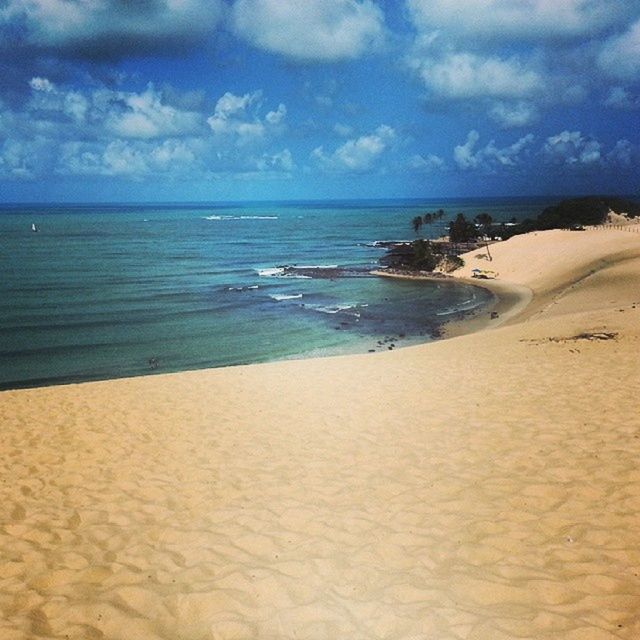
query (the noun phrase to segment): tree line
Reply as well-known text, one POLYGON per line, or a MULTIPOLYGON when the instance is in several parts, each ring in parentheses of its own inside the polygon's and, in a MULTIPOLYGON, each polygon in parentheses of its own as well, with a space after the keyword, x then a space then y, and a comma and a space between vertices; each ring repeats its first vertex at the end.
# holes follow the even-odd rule
MULTIPOLYGON (((480 236, 487 236, 491 235, 493 220, 492 216, 487 213, 481 213, 475 216, 472 221, 468 220, 463 213, 458 213, 456 217, 449 223, 448 232, 450 242, 455 243, 462 243, 475 241, 480 236)), ((444 210, 440 209, 436 211, 426 213, 423 215, 414 217, 411 222, 411 226, 416 234, 419 235, 424 225, 431 225, 445 216, 444 210)))

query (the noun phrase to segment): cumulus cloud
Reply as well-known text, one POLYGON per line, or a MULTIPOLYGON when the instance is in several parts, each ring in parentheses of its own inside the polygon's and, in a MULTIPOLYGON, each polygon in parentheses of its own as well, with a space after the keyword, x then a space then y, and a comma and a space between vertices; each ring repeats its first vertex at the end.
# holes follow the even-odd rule
POLYGON ((423 32, 442 30, 455 34, 498 39, 526 39, 538 41, 561 37, 578 37, 599 32, 629 16, 631 11, 626 4, 615 0, 529 0, 522 2, 499 0, 416 0, 407 0, 409 14, 416 27, 423 32))
POLYGON ((424 85, 430 102, 465 101, 465 108, 486 111, 487 115, 502 128, 526 127, 537 121, 545 110, 554 106, 584 103, 599 85, 604 74, 628 85, 640 80, 640 8, 637 2, 619 2, 615 0, 527 0, 512 2, 501 0, 405 0, 408 15, 416 31, 412 46, 404 60, 424 85))
POLYGON ((370 0, 285 0, 236 0, 232 10, 232 22, 235 33, 257 47, 301 61, 334 61, 358 57, 379 46, 384 36, 384 16, 379 7, 370 0))
POLYGON ((33 92, 27 108, 36 124, 57 121, 60 126, 73 124, 84 127, 83 135, 97 135, 100 131, 109 132, 117 137, 146 139, 175 136, 182 136, 194 133, 203 126, 204 121, 200 113, 180 109, 167 104, 162 93, 158 91, 150 84, 141 93, 118 91, 101 88, 83 93, 78 91, 59 88, 47 78, 35 77, 28 82, 33 92))
POLYGON ((591 165, 600 163, 602 159, 602 144, 597 140, 583 136, 580 131, 571 131, 565 130, 558 134, 547 138, 542 150, 542 154, 545 162, 549 164, 570 166, 591 165))
POLYGON ((287 110, 285 104, 280 104, 276 110, 268 112, 264 119, 260 118, 258 113, 262 98, 262 91, 258 90, 241 96, 235 95, 229 92, 225 93, 216 103, 214 114, 206 120, 214 135, 231 137, 235 139, 236 144, 241 145, 249 144, 264 138, 267 133, 278 131, 286 115, 287 110))
POLYGON ((263 156, 256 161, 256 166, 259 171, 266 172, 272 172, 274 171, 288 173, 295 169, 295 165, 292 154, 288 148, 273 154, 263 154, 263 156))
POLYGON ((142 138, 146 139, 173 136, 181 136, 194 133, 200 127, 202 120, 200 114, 194 112, 182 111, 172 106, 163 103, 162 97, 150 84, 143 93, 126 93, 120 92, 116 95, 118 108, 113 108, 105 125, 118 136, 126 138, 142 138))
POLYGON ((62 51, 67 54, 95 57, 110 57, 154 50, 165 50, 172 47, 182 47, 196 41, 209 34, 222 17, 222 0, 149 0, 141 2, 124 2, 120 0, 96 0, 72 2, 68 0, 7 0, 0 12, 0 28, 21 33, 20 42, 38 48, 62 51))
POLYGON ((29 85, 33 90, 37 91, 41 91, 47 93, 54 91, 54 85, 47 78, 35 77, 30 80, 29 85))
POLYGON ((611 88, 606 98, 603 103, 605 106, 616 109, 627 110, 633 110, 640 107, 640 100, 630 92, 624 88, 619 86, 616 86, 611 88))
POLYGON ((438 96, 454 99, 465 99, 483 97, 506 98, 521 98, 529 96, 541 90, 544 85, 543 79, 538 72, 525 66, 517 57, 503 59, 493 56, 485 56, 469 53, 449 53, 441 57, 413 57, 409 62, 416 70, 427 87, 438 96))
POLYGON ((271 111, 267 113, 265 119, 269 124, 274 125, 280 124, 284 119, 287 113, 287 110, 285 105, 281 103, 275 111, 271 111))
POLYGON ((459 168, 466 170, 478 169, 483 170, 492 170, 498 167, 506 168, 516 166, 523 161, 522 155, 534 141, 534 134, 528 134, 509 146, 501 148, 496 146, 495 141, 491 140, 484 148, 475 149, 481 137, 476 130, 472 130, 468 133, 466 142, 455 147, 453 152, 454 160, 459 168))
POLYGON ((341 123, 336 123, 333 128, 333 130, 338 136, 343 137, 348 137, 353 135, 354 131, 352 126, 341 123))
POLYGON ((238 172, 268 173, 270 177, 296 169, 289 149, 274 152, 269 150, 269 144, 282 130, 287 108, 283 103, 260 119, 258 112, 263 100, 261 91, 238 96, 229 92, 221 96, 208 122, 203 110, 190 110, 176 105, 194 105, 199 102, 172 90, 170 99, 150 84, 142 92, 114 90, 104 87, 81 91, 60 86, 41 76, 34 76, 28 83, 32 95, 21 110, 13 110, 0 103, 0 177, 4 179, 30 179, 54 175, 115 177, 141 181, 159 176, 186 179, 238 172))
POLYGON ((536 149, 533 145, 535 139, 532 133, 519 139, 513 144, 499 148, 493 140, 483 147, 479 147, 480 135, 477 131, 471 130, 465 142, 455 147, 453 154, 456 165, 464 171, 480 173, 494 173, 519 167, 526 167, 528 172, 552 173, 568 172, 586 175, 595 172, 612 171, 629 173, 634 170, 640 160, 640 147, 626 139, 619 139, 607 153, 605 144, 595 138, 584 135, 579 131, 565 130, 555 135, 547 137, 536 149))
POLYGON ((446 165, 445 161, 440 157, 434 154, 428 154, 425 156, 418 154, 414 154, 409 161, 409 167, 414 170, 421 172, 428 173, 444 169, 446 165))
POLYGON ((539 114, 537 107, 532 103, 524 101, 519 101, 515 103, 499 102, 494 103, 489 112, 489 116, 503 128, 513 128, 527 126, 538 120, 539 114))
POLYGON ((397 137, 394 129, 386 125, 381 125, 373 133, 354 139, 350 139, 330 154, 326 154, 322 146, 318 147, 311 152, 311 157, 324 169, 331 172, 352 172, 356 173, 369 171, 373 169, 376 163, 382 155, 394 141, 397 137))
POLYGON ((606 159, 609 165, 623 170, 627 170, 635 168, 640 160, 640 150, 637 145, 632 144, 628 139, 622 139, 617 141, 613 149, 606 155, 606 159))
POLYGON ((169 173, 173 176, 183 176, 192 172, 198 163, 198 154, 200 143, 194 139, 189 140, 166 140, 159 142, 151 142, 135 140, 115 140, 105 143, 68 142, 61 145, 59 156, 55 172, 61 175, 106 176, 131 178, 139 180, 152 175, 169 173))
POLYGON ((625 33, 610 38, 604 45, 598 59, 598 63, 603 70, 612 77, 627 80, 640 80, 640 20, 636 20, 625 33))
POLYGON ((42 136, 34 136, 27 139, 21 138, 17 135, 9 135, 0 146, 0 177, 7 179, 24 180, 33 180, 44 170, 49 172, 51 161, 51 153, 55 146, 53 142, 42 136))

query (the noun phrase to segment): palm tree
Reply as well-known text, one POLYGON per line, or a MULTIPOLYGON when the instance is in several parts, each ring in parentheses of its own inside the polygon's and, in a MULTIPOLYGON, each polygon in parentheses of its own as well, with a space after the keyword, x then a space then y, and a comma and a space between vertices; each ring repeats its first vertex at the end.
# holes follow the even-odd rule
MULTIPOLYGON (((475 221, 479 226, 482 232, 483 236, 488 237, 491 230, 491 226, 493 221, 492 217, 487 213, 480 213, 475 217, 475 221)), ((488 259, 490 261, 492 261, 492 257, 490 253, 488 238, 486 241, 486 247, 488 259)))
POLYGON ((436 221, 442 220, 445 215, 445 211, 443 209, 439 209, 432 214, 434 223, 436 221))
POLYGON ((419 234, 423 224, 423 220, 422 216, 417 216, 412 219, 412 225, 413 229, 416 234, 419 234))
MULTIPOLYGON (((425 213, 423 216, 423 223, 429 225, 430 228, 434 220, 433 215, 432 213, 425 213)), ((429 236, 431 235, 429 232, 429 236)))

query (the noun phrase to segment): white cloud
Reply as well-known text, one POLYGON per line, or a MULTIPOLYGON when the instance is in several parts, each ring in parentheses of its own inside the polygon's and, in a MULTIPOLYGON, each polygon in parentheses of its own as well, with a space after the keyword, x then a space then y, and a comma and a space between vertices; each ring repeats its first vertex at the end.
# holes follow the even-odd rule
POLYGON ((409 62, 416 70, 426 86, 438 96, 453 99, 465 99, 483 97, 506 98, 523 98, 538 93, 544 86, 544 82, 539 73, 523 65, 517 58, 501 59, 493 56, 487 57, 470 53, 450 53, 440 58, 429 57, 423 58, 414 56, 409 62))
POLYGON ((604 45, 598 59, 598 63, 603 70, 612 77, 627 80, 640 80, 640 20, 636 20, 627 31, 608 40, 604 45))
POLYGON ((236 0, 232 10, 232 22, 236 33, 257 47, 302 61, 334 61, 358 57, 379 46, 383 38, 384 28, 384 17, 379 7, 370 0, 263 0, 236 0))
POLYGON ((208 122, 204 113, 175 106, 181 104, 195 104, 173 90, 170 104, 164 91, 158 91, 151 85, 141 92, 115 91, 104 87, 85 91, 71 90, 54 84, 46 78, 36 77, 30 80, 31 96, 22 110, 14 111, 0 104, 0 178, 36 178, 44 175, 107 176, 138 180, 152 179, 159 175, 184 179, 221 174, 256 172, 273 175, 290 172, 296 168, 289 149, 275 152, 268 149, 269 141, 283 132, 287 109, 282 103, 261 118, 262 93, 258 91, 238 96, 228 92, 221 96, 208 122))
POLYGON ((500 167, 514 167, 523 161, 522 155, 534 141, 534 134, 528 134, 509 146, 501 148, 496 146, 495 141, 491 140, 485 147, 476 150, 476 146, 480 139, 478 131, 473 130, 468 133, 466 143, 454 147, 454 160, 460 168, 466 170, 479 169, 487 171, 500 167))
POLYGON ((121 175, 133 177, 141 176, 149 172, 149 167, 144 149, 141 145, 133 144, 127 141, 117 140, 108 144, 101 158, 106 175, 121 175))
POLYGON ((37 178, 43 169, 48 169, 54 143, 39 135, 35 135, 29 139, 22 139, 17 136, 9 136, 0 146, 0 177, 19 180, 31 180, 37 178))
POLYGON ((640 9, 638 2, 621 2, 617 0, 405 0, 408 15, 416 29, 413 45, 404 60, 428 90, 427 98, 433 104, 443 101, 466 100, 465 108, 482 110, 502 128, 525 127, 539 120, 545 110, 553 106, 584 103, 598 87, 603 72, 628 84, 640 79, 640 9))
MULTIPOLYGON (((77 126, 85 127, 83 134, 89 133, 88 128, 92 129, 92 135, 108 133, 118 137, 147 139, 192 134, 204 126, 204 119, 200 113, 182 110, 167 104, 162 94, 150 84, 142 93, 98 89, 84 93, 78 91, 59 88, 45 78, 36 77, 29 82, 32 92, 31 101, 27 104, 33 120, 43 126, 49 117, 53 123, 60 117, 56 114, 65 116, 77 126)), ((65 126, 58 121, 58 127, 65 126)))
POLYGON ((29 85, 34 91, 41 91, 47 93, 49 93, 55 90, 54 85, 47 78, 35 77, 30 80, 29 85))
POLYGON ((601 143, 594 139, 584 137, 579 131, 570 131, 566 130, 556 135, 547 138, 542 151, 544 161, 550 164, 559 165, 576 166, 583 165, 593 165, 601 162, 602 158, 602 147, 601 143))
POLYGON ((275 111, 271 111, 266 115, 265 119, 269 124, 276 125, 281 123, 284 119, 287 113, 287 110, 285 105, 281 103, 275 111))
POLYGON ((221 121, 226 121, 237 116, 241 116, 245 114, 249 106, 259 101, 263 93, 259 90, 251 93, 247 93, 242 96, 235 95, 230 92, 226 92, 217 102, 215 108, 214 117, 221 121))
POLYGON ((271 155, 265 154, 257 161, 256 166, 259 171, 268 172, 278 172, 289 173, 295 169, 295 164, 291 153, 288 148, 271 155))
POLYGON ((210 33, 222 16, 222 4, 220 0, 155 0, 151 2, 123 2, 119 0, 85 0, 72 2, 68 0, 8 0, 0 13, 0 24, 19 25, 31 45, 69 49, 92 56, 98 54, 111 55, 135 51, 137 47, 144 48, 166 49, 167 45, 186 43, 210 33))
POLYGON ((384 152, 392 144, 396 137, 394 129, 386 125, 381 125, 372 134, 349 140, 339 147, 332 154, 327 155, 321 145, 312 151, 311 157, 325 170, 333 172, 365 172, 371 170, 384 152))
POLYGON ((336 123, 333 128, 333 130, 338 136, 343 137, 348 137, 353 135, 354 131, 352 126, 340 123, 336 123))
POLYGON ((193 133, 203 124, 200 114, 194 112, 182 111, 163 103, 162 97, 150 84, 143 93, 118 93, 112 109, 106 121, 107 128, 120 137, 129 138, 140 138, 147 139, 171 136, 180 136, 193 133), (121 104, 122 108, 117 108, 121 104))
POLYGON ((215 135, 231 137, 235 139, 237 145, 243 145, 258 141, 266 136, 268 132, 277 132, 286 114, 286 108, 285 104, 280 104, 277 110, 269 112, 262 121, 259 116, 258 112, 262 98, 262 91, 257 91, 239 96, 227 92, 217 102, 213 115, 208 118, 207 122, 215 135))
POLYGON ((427 154, 426 157, 416 153, 409 161, 409 167, 417 171, 428 173, 438 170, 443 170, 446 166, 445 161, 439 156, 432 154, 427 154))
POLYGON ((162 174, 176 176, 186 176, 198 168, 202 143, 196 139, 174 140, 169 139, 159 142, 152 142, 140 140, 114 140, 110 142, 92 143, 73 141, 62 144, 55 172, 61 175, 108 176, 139 180, 152 175, 162 174))
POLYGON ((515 103, 496 102, 489 111, 489 116, 503 128, 513 128, 527 126, 538 120, 539 116, 538 110, 534 104, 523 101, 519 101, 515 103))
POLYGON ((287 114, 286 106, 281 103, 276 110, 268 112, 262 121, 258 113, 262 99, 262 91, 259 90, 239 96, 226 92, 217 102, 213 115, 208 118, 207 122, 215 135, 234 137, 237 145, 242 145, 257 141, 265 137, 269 133, 277 133, 281 131, 281 126, 287 114))
POLYGON ((629 140, 622 139, 617 141, 616 145, 614 147, 606 156, 607 161, 610 165, 624 169, 631 169, 637 166, 637 164, 640 159, 640 151, 637 145, 632 144, 629 140))
POLYGON ((422 32, 441 30, 458 35, 502 39, 526 39, 538 41, 561 37, 578 37, 599 32, 627 17, 631 11, 625 4, 616 0, 407 0, 409 14, 415 26, 422 32))
POLYGON ((610 89, 609 93, 603 103, 604 105, 615 109, 628 110, 632 110, 640 107, 640 100, 623 87, 615 86, 610 89))
POLYGON ((454 159, 458 166, 464 169, 476 168, 480 162, 479 157, 474 153, 474 149, 480 138, 479 132, 473 130, 468 133, 466 142, 463 145, 459 145, 454 148, 454 159))
POLYGON ((79 92, 71 91, 65 94, 64 99, 63 111, 77 123, 81 123, 85 121, 90 104, 88 99, 79 92))

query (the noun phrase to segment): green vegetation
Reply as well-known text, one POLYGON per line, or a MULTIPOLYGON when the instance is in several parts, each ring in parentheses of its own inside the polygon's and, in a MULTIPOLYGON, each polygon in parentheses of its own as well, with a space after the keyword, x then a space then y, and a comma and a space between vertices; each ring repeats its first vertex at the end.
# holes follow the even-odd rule
POLYGON ((633 201, 617 197, 605 196, 592 196, 563 200, 559 204, 548 207, 535 219, 527 219, 516 225, 509 227, 501 225, 499 233, 503 240, 516 235, 538 230, 579 228, 584 225, 598 225, 604 223, 609 212, 625 213, 632 218, 640 215, 640 205, 633 201))
MULTIPOLYGON (((493 222, 493 219, 491 215, 487 213, 479 213, 474 219, 475 223, 479 228, 482 234, 485 238, 489 238, 492 234, 493 230, 492 226, 493 222)), ((492 257, 490 252, 488 239, 486 245, 487 256, 489 261, 492 261, 492 257)))
POLYGON ((473 241, 478 237, 478 230, 475 224, 465 218, 464 214, 458 213, 456 217, 449 225, 449 240, 453 243, 465 243, 473 241))
POLYGON ((413 229, 416 234, 419 234, 424 224, 431 226, 435 222, 442 219, 445 214, 444 210, 440 209, 433 212, 428 212, 421 216, 417 216, 412 219, 411 224, 413 229))
POLYGON ((463 261, 459 256, 450 253, 451 247, 450 243, 433 242, 421 238, 409 243, 393 243, 385 256, 380 259, 381 264, 396 269, 411 271, 421 271, 432 272, 436 270, 448 272, 463 266, 463 261))
MULTIPOLYGON (((420 238, 410 243, 398 243, 390 249, 387 255, 381 262, 395 268, 426 271, 440 270, 451 271, 462 265, 462 260, 457 254, 469 249, 468 244, 473 242, 477 248, 480 238, 485 238, 485 245, 488 259, 492 260, 489 239, 495 238, 505 240, 513 236, 533 231, 561 228, 566 229, 581 229, 585 225, 597 225, 605 222, 610 212, 623 213, 632 218, 640 215, 640 204, 623 198, 608 196, 591 196, 564 200, 557 204, 546 208, 534 219, 526 219, 518 224, 513 218, 508 225, 504 223, 494 223, 492 216, 484 212, 477 214, 472 221, 467 219, 463 213, 458 213, 448 226, 449 242, 432 242, 420 238), (464 248, 457 246, 467 244, 464 248)), ((445 212, 441 209, 433 212, 428 212, 411 220, 411 225, 415 233, 419 236, 424 225, 431 225, 445 216, 445 212)))
POLYGON ((419 239, 411 244, 412 252, 409 265, 414 269, 424 271, 433 271, 438 265, 441 256, 435 253, 433 247, 432 243, 423 239, 419 239))

